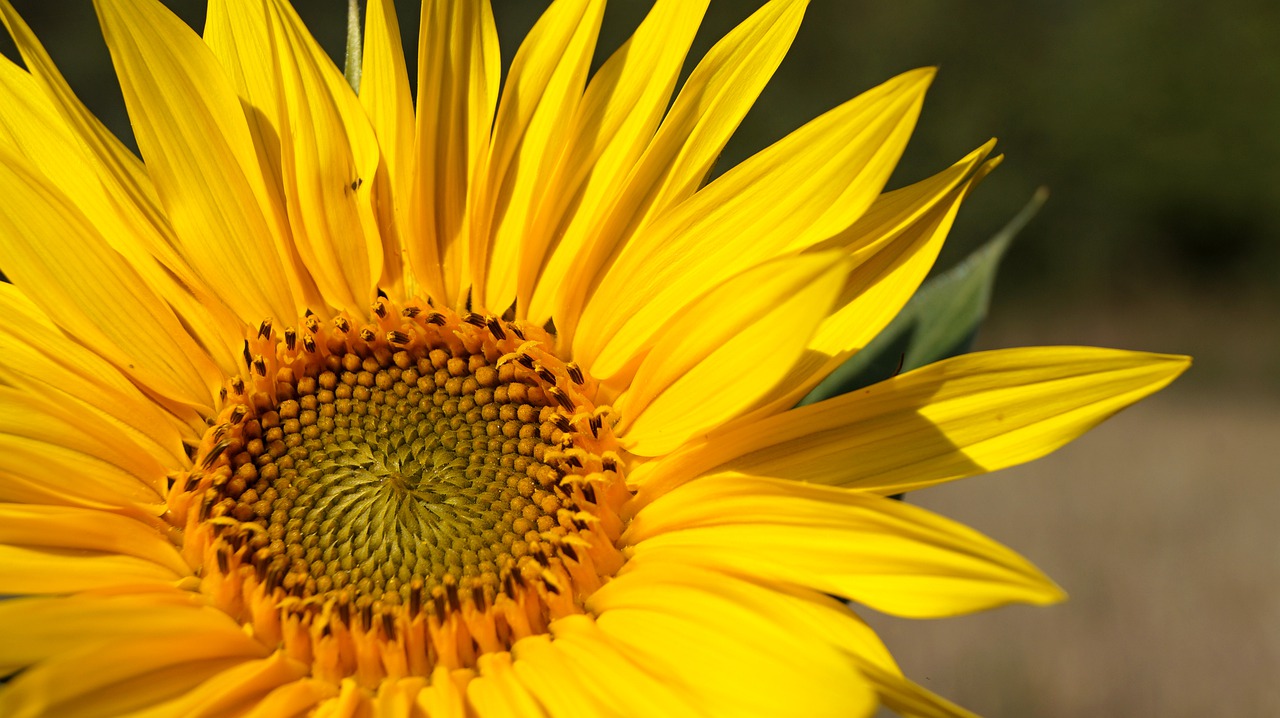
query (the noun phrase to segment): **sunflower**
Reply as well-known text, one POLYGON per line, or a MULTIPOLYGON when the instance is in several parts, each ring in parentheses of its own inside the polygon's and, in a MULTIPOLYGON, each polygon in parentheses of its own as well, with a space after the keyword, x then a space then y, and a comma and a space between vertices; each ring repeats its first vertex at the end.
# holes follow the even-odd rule
POLYGON ((671 99, 707 1, 658 0, 626 44, 590 73, 603 0, 555 0, 527 36, 501 84, 493 14, 484 0, 424 0, 413 93, 391 0, 369 0, 358 91, 320 49, 285 0, 211 0, 202 38, 154 0, 94 0, 143 157, 140 162, 81 105, 8 0, 0 10, 26 65, 0 62, 0 266, 13 283, 0 285, 0 553, 1 714, 8 716, 869 715, 880 703, 910 716, 966 714, 907 679, 850 603, 913 619, 961 614, 1011 602, 1054 603, 1063 592, 1021 557, 968 529, 887 496, 1038 458, 1175 378, 1185 358, 1088 348, 1006 349, 951 358, 842 396, 797 408, 800 398, 886 326, 926 276, 962 200, 997 162, 989 142, 925 181, 883 193, 934 72, 909 71, 823 115, 709 183, 712 163, 786 51, 806 6, 801 0, 772 0, 712 47, 671 99))

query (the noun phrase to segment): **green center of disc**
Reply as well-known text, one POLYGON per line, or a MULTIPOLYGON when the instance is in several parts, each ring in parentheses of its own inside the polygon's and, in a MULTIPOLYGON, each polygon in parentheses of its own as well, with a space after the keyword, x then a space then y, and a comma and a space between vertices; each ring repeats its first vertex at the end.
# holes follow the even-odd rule
POLYGON ((350 353, 328 357, 323 372, 277 388, 283 402, 247 421, 245 449, 232 460, 234 472, 225 494, 236 502, 231 514, 237 521, 260 525, 254 563, 271 565, 273 580, 293 595, 305 597, 349 587, 356 594, 377 597, 395 593, 407 601, 411 583, 426 589, 451 581, 471 590, 497 591, 500 573, 529 551, 529 542, 556 526, 556 513, 571 500, 559 484, 560 472, 543 462, 563 433, 542 393, 514 379, 512 367, 496 368, 482 355, 433 350, 419 357, 402 350, 383 359, 350 353))

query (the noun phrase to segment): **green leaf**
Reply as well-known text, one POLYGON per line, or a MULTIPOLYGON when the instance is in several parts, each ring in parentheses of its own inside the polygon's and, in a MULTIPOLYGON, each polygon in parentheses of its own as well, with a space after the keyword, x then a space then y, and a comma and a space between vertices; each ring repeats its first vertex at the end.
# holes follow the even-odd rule
POLYGON ((1048 195, 1046 188, 1040 188, 1026 205, 989 241, 957 265, 925 282, 900 313, 876 338, 827 377, 799 403, 803 406, 846 393, 878 382, 903 372, 963 353, 969 349, 981 323, 985 319, 998 266, 1009 244, 1042 207, 1048 195))
POLYGON ((363 59, 360 0, 348 0, 348 22, 344 74, 351 87, 358 93, 360 87, 363 59))

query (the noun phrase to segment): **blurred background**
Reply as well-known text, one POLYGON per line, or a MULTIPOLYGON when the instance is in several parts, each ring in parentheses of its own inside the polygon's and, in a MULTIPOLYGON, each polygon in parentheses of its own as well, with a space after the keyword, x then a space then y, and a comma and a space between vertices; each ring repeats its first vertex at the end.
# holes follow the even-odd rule
MULTIPOLYGON (((1014 608, 932 623, 870 617, 911 677, 987 716, 1280 716, 1280 544, 1272 515, 1280 510, 1280 463, 1273 454, 1280 432, 1280 103, 1280 5, 1272 0, 1235 0, 1214 4, 1181 0, 949 3, 935 0, 821 1, 812 6, 791 53, 721 159, 720 172, 843 100, 914 66, 937 65, 942 68, 891 188, 928 177, 994 135, 1008 158, 962 209, 940 267, 954 263, 1000 228, 1043 185, 1052 191, 1049 202, 1008 253, 978 349, 1038 344, 1089 344, 1195 355, 1194 368, 1167 391, 1120 415, 1070 447, 1031 465, 914 494, 908 500, 958 519, 1023 552, 1063 585, 1073 599, 1050 609, 1014 608)), ((14 0, 83 99, 121 137, 129 137, 128 122, 89 0, 14 0)), ((336 56, 343 46, 345 0, 295 2, 317 37, 336 56)), ((493 0, 507 61, 545 2, 493 0)), ((698 57, 758 3, 714 1, 691 57, 698 57)), ((623 41, 648 4, 615 1, 601 35, 599 61, 623 41)), ((197 29, 204 12, 200 0, 165 0, 197 29)), ((418 3, 398 2, 405 38, 414 43, 418 3)))

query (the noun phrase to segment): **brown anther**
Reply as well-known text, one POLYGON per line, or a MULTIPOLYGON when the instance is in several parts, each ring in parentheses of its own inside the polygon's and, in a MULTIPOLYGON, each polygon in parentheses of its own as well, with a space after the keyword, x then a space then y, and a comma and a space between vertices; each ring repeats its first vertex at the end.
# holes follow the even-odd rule
POLYGON ((254 371, 261 377, 265 377, 267 373, 266 364, 264 358, 260 355, 255 355, 254 357, 252 366, 254 371))
POLYGON ((310 335, 303 335, 303 350, 309 354, 314 354, 317 350, 317 346, 314 338, 310 335))
POLYGON ((372 329, 365 327, 360 330, 358 334, 361 340, 370 343, 376 340, 376 333, 372 329))
POLYGON ((499 341, 503 340, 507 337, 498 319, 494 317, 490 317, 487 321, 487 327, 492 335, 499 341))
POLYGON ((552 372, 544 367, 537 367, 536 372, 540 379, 546 383, 554 385, 556 382, 556 377, 552 372))
POLYGON ((431 312, 425 321, 429 324, 437 326, 443 326, 447 321, 446 317, 442 313, 436 312, 431 312))
POLYGON ((387 342, 394 345, 407 345, 410 341, 409 335, 401 331, 395 331, 387 332, 387 342))
POLYGON ((319 333, 321 326, 319 319, 308 311, 308 313, 304 323, 306 328, 311 334, 319 333))
POLYGON ((520 353, 515 356, 515 361, 527 369, 533 369, 535 362, 534 358, 526 354, 520 353))
POLYGON ((572 427, 569 418, 561 414, 556 414, 552 420, 556 427, 563 432, 569 432, 572 427))
POLYGON ((571 412, 577 407, 570 397, 562 390, 556 386, 547 387, 548 394, 567 411, 571 412))
POLYGON ((403 308, 401 312, 402 316, 409 318, 414 318, 418 316, 421 310, 419 307, 413 306, 410 306, 403 308))
POLYGON ((526 336, 519 326, 513 323, 508 323, 506 328, 522 341, 526 340, 526 336))
POLYGON ((486 327, 486 320, 482 315, 473 312, 469 312, 463 317, 463 321, 474 326, 481 327, 486 327))
POLYGON ((387 314, 385 302, 380 299, 372 304, 373 313, 380 318, 385 318, 387 314))
POLYGON ((253 356, 249 342, 246 338, 243 343, 242 348, 242 355, 246 368, 251 367, 253 356))
POLYGON ((269 318, 265 318, 260 324, 257 335, 259 339, 268 339, 271 337, 272 329, 272 320, 269 318))
POLYGON ((570 362, 566 364, 566 370, 569 376, 574 383, 579 385, 583 385, 585 381, 584 376, 581 369, 576 362, 570 362))
POLYGON ((201 462, 201 468, 206 469, 210 468, 225 451, 231 443, 225 440, 216 443, 204 457, 201 462))
POLYGON ((339 316, 334 318, 333 322, 335 327, 344 334, 350 332, 350 325, 348 321, 345 317, 339 316))
POLYGON ((294 328, 288 326, 283 333, 286 348, 290 351, 294 351, 296 346, 297 334, 294 328))

